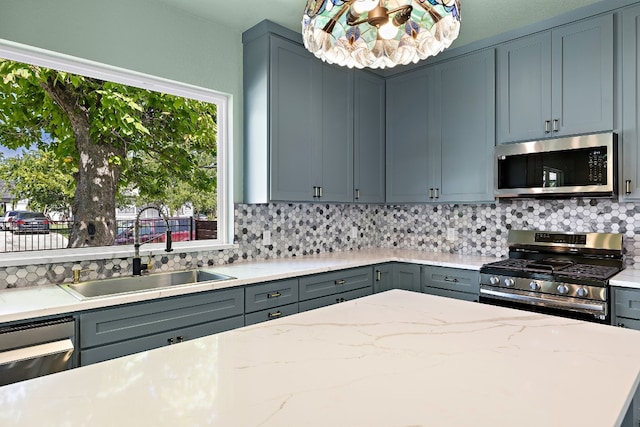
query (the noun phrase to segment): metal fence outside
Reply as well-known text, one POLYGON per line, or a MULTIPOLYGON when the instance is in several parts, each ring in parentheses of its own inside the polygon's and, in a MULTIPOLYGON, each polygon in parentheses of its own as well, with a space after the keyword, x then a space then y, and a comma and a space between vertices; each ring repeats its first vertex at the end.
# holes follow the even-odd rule
MULTIPOLYGON (((9 221, 0 221, 0 253, 34 251, 57 249, 63 249, 68 247, 68 237, 72 227, 73 221, 50 221, 48 230, 37 232, 17 230, 15 226, 9 221)), ((192 217, 168 218, 173 242, 216 238, 218 233, 210 232, 205 235, 197 231, 201 229, 211 230, 211 224, 216 224, 216 221, 207 221, 197 220, 192 217)), ((140 222, 140 243, 148 243, 165 242, 167 225, 163 218, 142 218, 140 222)), ((134 220, 117 220, 115 245, 132 245, 134 238, 134 220)))

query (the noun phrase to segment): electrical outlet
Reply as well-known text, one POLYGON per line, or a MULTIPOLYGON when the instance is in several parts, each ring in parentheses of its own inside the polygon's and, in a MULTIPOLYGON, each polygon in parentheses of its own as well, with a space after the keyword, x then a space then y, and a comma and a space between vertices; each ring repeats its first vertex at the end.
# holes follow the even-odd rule
POLYGON ((350 236, 351 239, 356 239, 358 235, 358 228, 356 226, 352 226, 354 227, 351 227, 350 236))
POLYGON ((456 238, 456 229, 454 228, 447 228, 447 240, 450 241, 454 241, 456 238))
POLYGON ((271 239, 271 232, 267 230, 263 232, 263 245, 267 246, 272 244, 271 239))

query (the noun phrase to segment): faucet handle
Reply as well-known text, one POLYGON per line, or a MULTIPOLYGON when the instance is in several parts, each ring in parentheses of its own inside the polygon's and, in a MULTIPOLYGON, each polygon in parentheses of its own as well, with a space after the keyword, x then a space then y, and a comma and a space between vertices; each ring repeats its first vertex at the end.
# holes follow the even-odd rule
POLYGON ((72 269, 73 277, 73 283, 76 284, 80 282, 80 277, 81 273, 95 271, 94 269, 83 269, 80 267, 78 268, 74 268, 72 269))

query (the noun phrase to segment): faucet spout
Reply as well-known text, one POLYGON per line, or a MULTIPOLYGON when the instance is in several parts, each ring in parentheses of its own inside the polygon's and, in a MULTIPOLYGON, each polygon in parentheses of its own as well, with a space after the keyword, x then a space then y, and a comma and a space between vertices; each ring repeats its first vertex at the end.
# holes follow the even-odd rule
POLYGON ((165 252, 172 252, 171 230, 169 220, 163 211, 159 206, 151 205, 147 205, 140 210, 137 214, 134 223, 134 246, 133 269, 133 275, 141 275, 142 271, 143 270, 147 269, 147 265, 142 265, 140 254, 140 247, 142 244, 140 241, 140 217, 143 212, 149 209, 153 209, 157 210, 164 221, 166 225, 166 245, 165 252))

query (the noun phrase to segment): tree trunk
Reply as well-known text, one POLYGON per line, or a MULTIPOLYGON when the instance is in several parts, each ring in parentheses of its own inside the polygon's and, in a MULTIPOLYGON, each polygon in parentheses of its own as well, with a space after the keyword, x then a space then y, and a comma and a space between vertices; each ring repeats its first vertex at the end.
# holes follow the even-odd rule
POLYGON ((124 157, 124 149, 108 144, 94 143, 89 137, 89 126, 87 121, 87 127, 79 130, 74 129, 77 150, 79 154, 79 170, 76 179, 76 188, 72 211, 74 220, 69 239, 69 247, 108 246, 113 245, 117 231, 116 216, 115 218, 117 184, 120 173, 120 167, 108 161, 115 156, 124 157))
POLYGON ((78 171, 76 178, 76 190, 72 208, 73 222, 70 233, 68 247, 108 246, 113 245, 117 231, 115 214, 116 206, 117 183, 122 168, 109 160, 115 156, 124 157, 127 152, 122 145, 112 144, 108 141, 92 141, 90 131, 91 127, 88 109, 81 100, 82 90, 77 91, 71 86, 67 86, 61 81, 50 78, 46 81, 41 83, 41 87, 51 96, 69 118, 74 135, 76 148, 79 156, 78 171))

